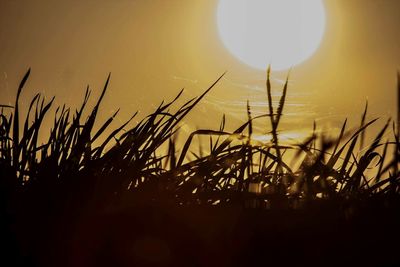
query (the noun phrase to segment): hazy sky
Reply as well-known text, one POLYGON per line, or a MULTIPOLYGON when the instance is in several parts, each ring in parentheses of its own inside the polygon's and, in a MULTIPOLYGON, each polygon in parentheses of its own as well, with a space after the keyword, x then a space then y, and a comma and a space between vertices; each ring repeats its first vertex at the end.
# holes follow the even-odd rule
MULTIPOLYGON (((171 98, 182 87, 186 87, 185 98, 198 95, 227 69, 227 75, 190 117, 193 125, 217 127, 219 118, 225 113, 232 118, 232 124, 236 126, 234 117, 244 115, 246 98, 261 110, 266 99, 263 87, 266 72, 253 69, 241 63, 226 50, 219 38, 216 25, 216 0, 88 0, 84 1, 26 0, 0 0, 0 103, 12 102, 19 81, 28 67, 32 67, 32 75, 23 96, 25 103, 35 92, 44 92, 47 97, 56 95, 58 104, 66 103, 76 105, 81 102, 85 87, 89 84, 97 96, 109 72, 113 72, 110 88, 102 110, 102 116, 108 116, 115 108, 121 107, 121 119, 126 118, 136 110, 149 111, 163 99, 171 98), (216 119, 206 123, 204 117, 208 118, 215 113, 216 119)), ((334 127, 346 117, 358 121, 366 99, 370 100, 371 118, 394 116, 396 107, 396 72, 400 65, 400 0, 324 0, 327 16, 327 25, 322 44, 312 58, 293 68, 291 73, 286 123, 287 130, 293 124, 311 127, 313 119, 334 127)), ((285 78, 287 72, 273 72, 274 84, 285 78)))

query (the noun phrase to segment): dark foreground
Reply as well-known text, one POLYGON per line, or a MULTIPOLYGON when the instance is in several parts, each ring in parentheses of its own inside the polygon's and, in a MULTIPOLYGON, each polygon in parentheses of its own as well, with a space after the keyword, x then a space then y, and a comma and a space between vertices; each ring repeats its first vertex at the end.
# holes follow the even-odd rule
POLYGON ((329 266, 400 266, 399 247, 400 233, 400 175, 399 171, 400 151, 399 124, 386 123, 369 146, 365 146, 365 130, 377 120, 367 121, 367 104, 358 129, 347 132, 345 121, 337 138, 331 139, 315 133, 302 143, 289 146, 280 146, 278 126, 283 113, 287 87, 286 82, 277 109, 273 109, 269 70, 266 83, 269 111, 264 116, 270 118, 272 141, 265 144, 252 141, 253 119, 249 103, 247 107, 247 121, 232 132, 225 131, 225 117, 218 130, 198 130, 191 133, 181 149, 174 140, 182 120, 212 88, 222 76, 201 95, 188 101, 173 112, 169 110, 182 93, 170 102, 163 103, 151 114, 133 126, 128 121, 108 134, 104 134, 118 111, 97 129, 94 122, 109 81, 109 77, 99 99, 86 118, 84 112, 91 91, 86 91, 82 106, 74 112, 64 106, 56 109, 52 128, 44 127, 42 123, 54 100, 47 102, 38 94, 33 98, 23 121, 19 107, 19 97, 31 71, 27 71, 18 88, 15 105, 0 105, 0 266, 74 267, 107 266, 329 266), (210 153, 196 155, 192 150, 192 139, 198 135, 209 138, 210 153), (298 168, 293 170, 282 157, 287 150, 293 150, 298 168), (39 139, 40 133, 50 131, 49 140, 43 143, 39 139), (386 140, 386 131, 392 127, 391 140, 386 140), (222 201, 216 207, 210 204, 216 201, 222 201), (164 146, 169 151, 159 152, 164 146), (189 161, 189 155, 196 157, 189 161))
POLYGON ((293 210, 265 210, 244 208, 238 205, 181 207, 159 202, 143 203, 134 206, 121 208, 114 207, 107 211, 52 215, 27 213, 18 219, 1 227, 6 233, 6 238, 2 238, 2 246, 3 262, 9 262, 5 266, 220 266, 396 266, 400 266, 399 247, 400 233, 399 199, 391 199, 386 195, 384 199, 375 199, 362 204, 339 204, 313 202, 307 209, 293 210))

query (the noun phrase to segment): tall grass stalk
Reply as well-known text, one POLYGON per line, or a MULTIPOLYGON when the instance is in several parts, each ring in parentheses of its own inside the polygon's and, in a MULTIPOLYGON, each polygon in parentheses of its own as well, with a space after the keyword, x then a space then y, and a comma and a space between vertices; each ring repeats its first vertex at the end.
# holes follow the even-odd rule
POLYGON ((169 110, 182 95, 182 91, 170 102, 160 104, 155 111, 133 126, 130 119, 107 135, 108 130, 118 111, 111 116, 96 130, 95 123, 101 103, 106 94, 110 79, 109 75, 99 98, 87 118, 83 115, 90 96, 90 89, 86 91, 81 107, 74 112, 64 106, 57 108, 48 141, 39 143, 39 131, 44 129, 43 122, 53 104, 54 98, 47 102, 38 93, 31 101, 24 122, 20 123, 21 112, 19 100, 30 74, 29 69, 18 86, 14 108, 3 104, 0 114, 0 153, 1 187, 4 194, 3 205, 8 206, 13 200, 24 206, 39 202, 51 209, 55 206, 73 209, 85 203, 97 208, 112 203, 141 196, 154 200, 168 196, 171 201, 182 204, 245 203, 255 199, 257 203, 268 203, 268 207, 291 207, 299 201, 325 199, 347 199, 351 197, 371 197, 388 193, 399 194, 399 122, 393 130, 394 140, 382 140, 389 128, 389 120, 378 133, 372 143, 364 148, 366 130, 377 120, 367 121, 367 104, 362 115, 360 127, 354 131, 346 130, 347 119, 343 124, 338 136, 334 139, 315 133, 302 143, 282 146, 279 142, 279 124, 283 117, 288 85, 287 78, 275 113, 272 103, 272 89, 270 79, 270 68, 268 68, 266 84, 268 111, 261 116, 253 117, 251 113, 251 104, 247 102, 247 121, 233 131, 225 131, 225 116, 218 130, 200 129, 191 133, 182 148, 178 148, 175 139, 181 122, 223 77, 219 77, 203 94, 186 102, 173 113, 169 110), (253 121, 263 117, 269 117, 271 129, 271 142, 264 143, 253 139, 253 121), (200 149, 199 155, 190 152, 194 136, 204 136, 209 138, 209 153, 200 149), (286 150, 294 155, 291 161, 299 162, 297 170, 284 160, 286 150), (387 160, 390 150, 394 151, 393 159, 387 160), (367 171, 371 168, 377 168, 373 176, 367 171), (167 151, 160 150, 167 145, 167 151), (195 159, 187 160, 193 154, 195 159), (355 151, 358 143, 360 150, 355 151), (378 160, 377 167, 372 165, 378 160))

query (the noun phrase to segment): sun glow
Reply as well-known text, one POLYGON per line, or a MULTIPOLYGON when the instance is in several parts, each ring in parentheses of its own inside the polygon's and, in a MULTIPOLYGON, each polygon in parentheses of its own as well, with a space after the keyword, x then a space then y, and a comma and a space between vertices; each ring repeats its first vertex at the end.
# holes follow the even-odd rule
POLYGON ((287 69, 304 61, 314 54, 319 46, 323 36, 325 28, 325 11, 322 0, 220 0, 217 12, 217 19, 219 34, 224 44, 232 54, 245 64, 258 69, 265 69, 269 63, 274 70, 282 70, 287 69))

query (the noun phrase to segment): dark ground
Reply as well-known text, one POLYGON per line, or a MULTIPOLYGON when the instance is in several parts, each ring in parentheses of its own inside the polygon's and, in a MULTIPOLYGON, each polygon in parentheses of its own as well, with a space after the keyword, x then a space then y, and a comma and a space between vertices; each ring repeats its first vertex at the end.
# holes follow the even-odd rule
POLYGON ((87 212, 52 215, 28 212, 17 219, 3 221, 2 229, 6 231, 2 243, 3 262, 8 262, 4 266, 216 266, 385 266, 400 266, 399 225, 400 227, 399 199, 375 199, 358 205, 343 203, 339 205, 332 202, 315 202, 306 209, 294 210, 274 210, 246 209, 239 205, 221 206, 195 206, 189 207, 175 206, 162 201, 156 202, 142 202, 131 207, 115 208, 100 212, 87 212))

